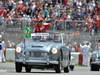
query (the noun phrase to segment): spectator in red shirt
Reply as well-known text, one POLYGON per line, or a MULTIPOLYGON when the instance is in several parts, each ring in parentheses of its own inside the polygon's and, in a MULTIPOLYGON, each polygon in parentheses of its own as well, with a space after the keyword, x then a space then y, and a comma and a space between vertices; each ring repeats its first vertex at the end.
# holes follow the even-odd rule
POLYGON ((97 16, 96 19, 96 24, 98 25, 96 25, 98 30, 99 28, 100 30, 100 16, 97 16))
POLYGON ((36 25, 33 27, 35 30, 35 32, 45 32, 44 29, 43 25, 43 21, 41 20, 39 21, 38 21, 36 25))

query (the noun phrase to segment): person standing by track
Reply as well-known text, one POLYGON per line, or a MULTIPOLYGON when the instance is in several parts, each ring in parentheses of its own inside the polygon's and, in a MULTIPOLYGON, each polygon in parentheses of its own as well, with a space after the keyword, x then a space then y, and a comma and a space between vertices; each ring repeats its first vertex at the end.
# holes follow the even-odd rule
POLYGON ((1 39, 0 42, 0 62, 5 62, 5 54, 4 56, 5 49, 5 45, 2 41, 1 39))

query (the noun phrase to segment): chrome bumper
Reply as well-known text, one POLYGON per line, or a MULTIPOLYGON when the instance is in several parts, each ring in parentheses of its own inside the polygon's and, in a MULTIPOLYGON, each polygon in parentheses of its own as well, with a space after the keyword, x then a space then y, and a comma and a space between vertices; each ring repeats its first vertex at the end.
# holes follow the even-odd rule
POLYGON ((96 62, 91 62, 91 64, 95 64, 100 65, 100 61, 94 61, 96 62))
POLYGON ((42 64, 58 64, 58 61, 54 61, 46 60, 31 60, 19 59, 14 60, 17 62, 20 62, 24 64, 31 64, 35 65, 42 64))

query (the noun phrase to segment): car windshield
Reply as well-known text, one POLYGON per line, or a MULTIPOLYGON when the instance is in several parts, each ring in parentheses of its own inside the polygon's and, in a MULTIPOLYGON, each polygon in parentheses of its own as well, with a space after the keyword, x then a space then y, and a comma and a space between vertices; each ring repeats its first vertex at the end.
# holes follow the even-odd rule
POLYGON ((92 52, 94 53, 92 54, 94 54, 98 57, 100 57, 100 50, 96 50, 92 52))
POLYGON ((34 33, 33 32, 32 37, 31 39, 28 39, 29 42, 29 40, 33 41, 46 42, 62 42, 61 38, 61 34, 57 33, 34 33))

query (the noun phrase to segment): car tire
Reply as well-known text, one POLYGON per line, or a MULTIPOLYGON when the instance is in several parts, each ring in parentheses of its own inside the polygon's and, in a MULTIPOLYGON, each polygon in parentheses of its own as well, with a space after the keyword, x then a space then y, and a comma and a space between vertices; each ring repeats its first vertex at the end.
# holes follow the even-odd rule
POLYGON ((74 69, 74 65, 71 65, 69 66, 71 71, 75 70, 74 69))
POLYGON ((64 68, 64 72, 67 73, 69 72, 69 70, 68 66, 64 68))
POLYGON ((31 72, 31 67, 27 66, 25 66, 26 73, 27 72, 31 72))
POLYGON ((56 65, 55 69, 56 73, 61 73, 62 68, 61 61, 61 55, 58 61, 60 62, 58 63, 60 64, 56 65))
POLYGON ((98 65, 94 64, 91 64, 90 70, 93 71, 99 71, 99 69, 98 65))
POLYGON ((15 62, 15 66, 16 72, 21 72, 22 70, 22 64, 18 62, 15 62))

